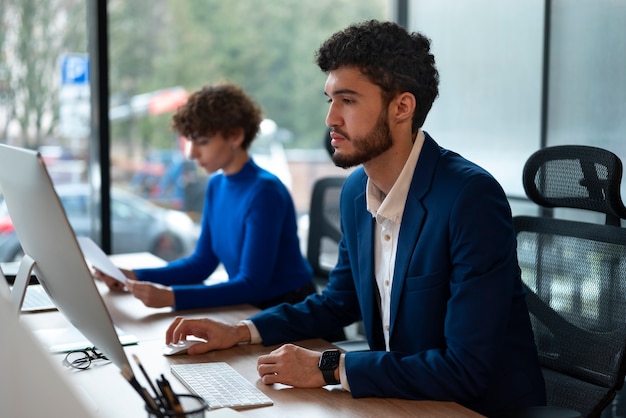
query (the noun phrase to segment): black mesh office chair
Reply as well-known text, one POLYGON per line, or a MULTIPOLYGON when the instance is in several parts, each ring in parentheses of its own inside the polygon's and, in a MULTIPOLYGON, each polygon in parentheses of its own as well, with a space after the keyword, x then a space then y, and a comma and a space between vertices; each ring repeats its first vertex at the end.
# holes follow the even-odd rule
MULTIPOLYGON (((322 291, 327 284, 330 271, 336 264, 338 253, 338 245, 341 238, 339 203, 341 189, 345 181, 345 177, 325 177, 317 180, 314 185, 311 199, 309 217, 309 228, 307 246, 307 259, 312 267, 314 274, 313 279, 318 292, 322 291)), ((347 351, 365 349, 367 348, 367 342, 361 338, 346 340, 346 332, 342 331, 325 338, 347 351)), ((364 333, 362 322, 356 323, 356 334, 362 337, 364 333)))
POLYGON ((310 204, 308 240, 307 245, 307 259, 313 269, 315 284, 319 292, 324 288, 328 280, 329 271, 336 265, 338 250, 338 244, 341 239, 339 204, 339 198, 345 177, 326 177, 317 180, 314 185, 310 204))
POLYGON ((620 194, 622 163, 613 153, 599 148, 584 146, 558 146, 540 150, 531 156, 524 167, 523 182, 526 193, 531 200, 545 208, 570 208, 590 210, 607 216, 604 224, 543 217, 519 216, 514 218, 518 242, 518 254, 523 280, 527 289, 527 300, 542 368, 546 382, 548 408, 532 408, 510 415, 518 417, 598 417, 615 397, 625 379, 626 323, 626 229, 619 226, 626 213, 620 194))

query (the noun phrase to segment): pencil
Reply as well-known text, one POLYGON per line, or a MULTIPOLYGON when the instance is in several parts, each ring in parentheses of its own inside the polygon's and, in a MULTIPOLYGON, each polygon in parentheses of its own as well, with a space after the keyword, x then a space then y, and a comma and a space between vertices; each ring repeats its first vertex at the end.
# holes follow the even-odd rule
POLYGON ((147 390, 140 385, 136 379, 132 371, 128 365, 124 365, 121 369, 121 372, 123 376, 131 385, 137 392, 151 409, 160 417, 162 416, 159 407, 154 400, 150 395, 147 390))
POLYGON ((159 393, 158 391, 152 382, 152 381, 148 375, 142 364, 136 354, 132 354, 132 356, 134 360, 137 364, 140 370, 147 381, 151 389, 154 393, 155 394, 155 398, 159 399, 159 393))
POLYGON ((171 406, 173 411, 177 413, 184 413, 183 409, 177 396, 172 389, 169 382, 162 373, 161 375, 161 380, 163 391, 171 406))

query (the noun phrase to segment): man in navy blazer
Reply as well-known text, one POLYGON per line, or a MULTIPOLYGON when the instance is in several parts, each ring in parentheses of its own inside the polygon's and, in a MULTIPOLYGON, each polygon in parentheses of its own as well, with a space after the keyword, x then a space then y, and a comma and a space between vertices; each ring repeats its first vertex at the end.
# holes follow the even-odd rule
POLYGON ((340 199, 342 235, 337 263, 323 292, 295 305, 283 304, 264 311, 235 326, 209 320, 176 319, 167 330, 166 343, 174 342, 190 334, 207 340, 189 349, 191 355, 248 341, 269 345, 328 335, 362 318, 370 351, 341 353, 331 350, 320 353, 288 343, 258 359, 258 371, 263 381, 310 388, 339 383, 355 397, 384 397, 454 401, 487 415, 498 415, 508 410, 545 404, 545 392, 516 255, 516 239, 508 200, 498 182, 486 171, 453 152, 442 148, 421 127, 438 93, 438 75, 428 39, 392 23, 371 21, 351 26, 328 39, 317 52, 317 63, 327 75, 325 91, 330 103, 327 117, 335 165, 346 167, 360 166, 346 180, 340 199))

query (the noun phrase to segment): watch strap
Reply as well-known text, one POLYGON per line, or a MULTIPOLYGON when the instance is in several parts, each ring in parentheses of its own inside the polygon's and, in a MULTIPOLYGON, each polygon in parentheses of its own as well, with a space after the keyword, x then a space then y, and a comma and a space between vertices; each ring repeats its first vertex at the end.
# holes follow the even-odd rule
POLYGON ((322 369, 321 371, 324 378, 326 384, 329 385, 333 385, 338 384, 341 382, 339 380, 335 379, 334 373, 336 369, 322 369))

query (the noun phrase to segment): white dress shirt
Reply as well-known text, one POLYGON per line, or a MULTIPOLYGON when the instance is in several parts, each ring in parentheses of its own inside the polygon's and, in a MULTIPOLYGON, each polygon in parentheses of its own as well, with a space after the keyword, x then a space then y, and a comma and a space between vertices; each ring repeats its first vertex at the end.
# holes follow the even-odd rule
POLYGON ((380 310, 382 321, 383 333, 386 345, 386 350, 389 351, 389 332, 391 321, 390 315, 391 309, 391 296, 399 233, 406 201, 417 161, 425 138, 423 133, 420 129, 413 145, 410 155, 399 176, 386 197, 368 178, 366 201, 367 209, 376 221, 374 239, 374 262, 375 276, 380 298, 380 310))

